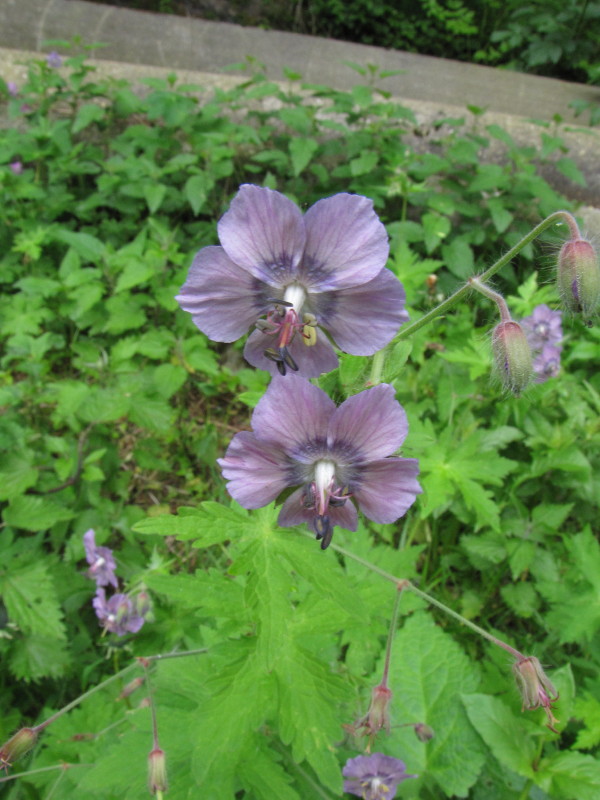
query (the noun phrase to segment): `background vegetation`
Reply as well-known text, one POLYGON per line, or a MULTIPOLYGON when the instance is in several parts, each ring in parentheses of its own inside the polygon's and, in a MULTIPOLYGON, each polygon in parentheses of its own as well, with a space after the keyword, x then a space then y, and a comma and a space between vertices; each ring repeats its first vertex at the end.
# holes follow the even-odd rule
MULTIPOLYGON (((566 319, 562 374, 515 400, 490 381, 489 333, 496 314, 483 298, 465 305, 386 354, 383 379, 393 384, 408 415, 411 431, 403 454, 419 458, 424 494, 406 519, 386 527, 363 521, 357 533, 336 532, 336 540, 351 556, 322 551, 299 531, 277 529, 272 507, 252 514, 230 504, 215 462, 264 391, 268 377, 249 368, 241 358, 241 344, 215 345, 203 337, 173 301, 197 249, 216 242, 216 222, 243 181, 278 188, 305 208, 320 198, 343 190, 371 196, 392 237, 389 266, 405 284, 412 320, 500 255, 544 216, 569 204, 538 175, 536 165, 552 158, 571 180, 583 181, 554 131, 523 148, 476 110, 439 122, 430 152, 418 153, 408 143, 422 132, 411 113, 376 88, 382 76, 366 75, 350 93, 305 84, 291 72, 281 85, 266 81, 256 61, 242 65, 243 83, 212 95, 170 79, 146 81, 143 95, 123 81, 99 80, 79 54, 57 68, 36 60, 23 87, 0 85, 10 124, 0 132, 1 259, 0 462, 0 742, 22 725, 38 722, 124 667, 125 674, 50 726, 23 767, 31 774, 4 787, 6 798, 139 798, 145 793, 145 762, 152 745, 150 711, 137 694, 117 701, 121 688, 137 671, 131 657, 200 649, 204 654, 160 662, 150 677, 171 778, 170 798, 239 798, 251 800, 341 797, 341 765, 362 748, 342 728, 365 713, 371 688, 378 682, 395 590, 375 569, 418 580, 421 588, 549 666, 560 693, 558 736, 545 729, 542 711, 522 715, 505 654, 411 596, 404 597, 392 665, 392 734, 377 741, 376 749, 403 759, 419 779, 402 784, 401 797, 595 800, 600 788, 600 651, 598 642, 600 551, 597 539, 600 387, 600 334, 577 319, 566 319), (102 636, 91 605, 94 588, 85 571, 82 535, 89 528, 116 553, 119 578, 127 591, 147 590, 153 599, 153 614, 135 637, 102 636), (436 738, 423 744, 404 723, 430 724, 436 738), (492 140, 505 146, 502 164, 485 160, 492 140)), ((552 282, 557 246, 566 234, 561 228, 525 251, 495 281, 518 318, 542 302, 558 305, 552 282)), ((342 355, 340 368, 320 382, 337 402, 365 386, 368 360, 342 355)))

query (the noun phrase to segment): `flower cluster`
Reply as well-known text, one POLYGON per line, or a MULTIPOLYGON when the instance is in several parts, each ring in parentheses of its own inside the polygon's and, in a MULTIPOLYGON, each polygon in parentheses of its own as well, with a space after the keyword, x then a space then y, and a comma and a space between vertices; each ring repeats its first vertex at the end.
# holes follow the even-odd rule
POLYGON ((146 592, 142 592, 132 599, 129 595, 117 592, 107 599, 105 587, 110 585, 118 590, 118 580, 115 574, 116 564, 112 551, 108 548, 95 545, 95 533, 91 528, 83 536, 87 564, 91 565, 86 575, 96 582, 96 594, 92 602, 98 619, 106 631, 122 636, 128 633, 137 633, 141 628, 150 610, 150 599, 146 592))
POLYGON ((378 753, 366 756, 360 756, 347 760, 342 772, 345 779, 343 790, 366 800, 392 800, 395 796, 398 785, 407 779, 415 778, 419 776, 407 774, 405 764, 400 759, 378 753))
POLYGON ((563 338, 561 321, 562 315, 560 311, 553 311, 544 303, 535 308, 532 314, 521 321, 521 325, 525 333, 533 355, 533 370, 536 383, 541 383, 558 374, 560 367, 560 358, 563 338))

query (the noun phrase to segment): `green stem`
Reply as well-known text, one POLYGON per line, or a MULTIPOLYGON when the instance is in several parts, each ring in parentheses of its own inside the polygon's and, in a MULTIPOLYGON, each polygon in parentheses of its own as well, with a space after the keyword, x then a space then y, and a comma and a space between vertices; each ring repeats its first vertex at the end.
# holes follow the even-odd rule
MULTIPOLYGON (((118 679, 121 678, 134 669, 140 666, 138 660, 135 661, 89 690, 73 700, 46 720, 33 728, 36 733, 44 730, 47 726, 94 694, 118 679)), ((192 656, 206 653, 209 648, 202 648, 194 650, 144 656, 143 659, 147 661, 155 661, 192 656)))
MULTIPOLYGON (((517 255, 523 248, 548 228, 557 223, 562 222, 568 226, 571 237, 576 239, 580 236, 578 227, 574 218, 569 212, 562 210, 553 213, 535 227, 503 256, 478 277, 479 281, 486 282, 517 255)), ((450 309, 466 296, 472 289, 471 283, 467 282, 451 296, 414 323, 402 329, 391 342, 395 343, 406 339, 433 320, 450 309)))
MULTIPOLYGON (((366 568, 378 574, 387 580, 394 583, 399 589, 405 589, 411 591, 428 603, 435 606, 471 629, 492 643, 502 648, 519 661, 527 658, 517 650, 491 634, 428 594, 419 589, 409 580, 399 578, 345 549, 333 543, 329 546, 338 553, 359 563, 366 568)), ((312 536, 308 531, 306 535, 312 536)))
POLYGON ((63 763, 59 764, 48 766, 20 773, 14 773, 0 778, 0 783, 2 783, 24 777, 28 777, 35 775, 57 770, 65 770, 77 767, 92 767, 95 765, 91 763, 63 763))
POLYGON ((397 628, 401 594, 404 588, 405 587, 398 584, 396 590, 393 612, 387 639, 385 661, 382 679, 380 685, 387 688, 387 684, 391 657, 391 652, 394 636, 397 628))
POLYGON ((519 796, 518 800, 527 800, 530 794, 530 790, 533 785, 533 781, 530 777, 526 782, 519 796))
POLYGON ((370 378, 367 383, 368 386, 374 386, 380 384, 385 358, 385 347, 384 349, 377 351, 372 358, 370 378))

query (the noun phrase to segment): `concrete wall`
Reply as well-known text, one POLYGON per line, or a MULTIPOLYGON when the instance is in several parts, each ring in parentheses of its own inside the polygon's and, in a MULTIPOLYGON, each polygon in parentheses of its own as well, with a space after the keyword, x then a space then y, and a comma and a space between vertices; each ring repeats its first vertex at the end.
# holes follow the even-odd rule
POLYGON ((600 100, 600 89, 592 87, 437 58, 302 35, 242 27, 238 25, 136 11, 77 0, 0 0, 0 46, 40 51, 47 39, 69 39, 78 34, 86 43, 101 42, 109 46, 97 51, 98 58, 125 62, 217 73, 250 55, 265 63, 270 78, 282 79, 284 66, 300 72, 305 80, 345 89, 359 83, 361 77, 343 63, 349 60, 364 65, 370 63, 386 70, 404 70, 403 74, 386 79, 382 85, 396 97, 459 106, 471 104, 502 113, 550 120, 557 113, 567 120, 574 119, 568 105, 573 99, 600 100))

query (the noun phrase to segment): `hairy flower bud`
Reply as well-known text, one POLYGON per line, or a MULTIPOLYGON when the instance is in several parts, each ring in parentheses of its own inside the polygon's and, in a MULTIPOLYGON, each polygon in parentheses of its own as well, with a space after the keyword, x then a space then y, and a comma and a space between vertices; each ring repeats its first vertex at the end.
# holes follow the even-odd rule
POLYGON ((167 782, 165 752, 159 748, 155 748, 150 753, 148 757, 148 784, 150 793, 154 794, 167 791, 167 782))
POLYGON ((582 314, 586 319, 590 317, 596 309, 600 296, 600 267, 597 254, 590 242, 582 239, 575 239, 565 242, 560 251, 558 261, 557 283, 559 292, 565 306, 569 311, 582 314))
POLYGON ((423 723, 416 723, 414 726, 414 731, 417 737, 421 742, 425 743, 429 741, 434 738, 435 734, 434 730, 429 726, 423 723))
POLYGON ((496 367, 504 387, 516 396, 520 395, 530 382, 532 375, 532 361, 531 350, 524 331, 516 321, 508 320, 499 323, 494 329, 492 336, 492 345, 496 367))
POLYGON ((558 692, 544 672, 539 660, 535 656, 521 659, 513 664, 513 670, 522 699, 522 710, 534 710, 542 707, 546 713, 550 730, 557 732, 554 727, 557 721, 552 713, 552 703, 558 699, 558 692))
POLYGON ((35 729, 24 727, 11 737, 0 749, 0 768, 6 768, 26 754, 35 744, 38 735, 35 729))

